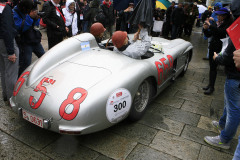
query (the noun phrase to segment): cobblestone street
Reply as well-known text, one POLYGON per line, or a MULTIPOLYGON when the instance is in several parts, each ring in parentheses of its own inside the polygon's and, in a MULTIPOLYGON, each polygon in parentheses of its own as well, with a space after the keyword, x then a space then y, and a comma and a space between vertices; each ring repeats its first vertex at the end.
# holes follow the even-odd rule
MULTIPOLYGON (((209 96, 204 95, 202 87, 208 85, 208 76, 209 66, 208 61, 202 59, 207 54, 207 41, 203 39, 203 35, 201 35, 201 28, 194 28, 193 34, 189 37, 182 37, 186 40, 190 41, 194 47, 192 60, 184 77, 177 78, 175 82, 164 90, 150 105, 146 113, 142 119, 135 123, 130 123, 126 120, 106 130, 87 135, 79 136, 74 136, 62 135, 42 129, 22 119, 16 113, 12 111, 10 107, 5 105, 1 95, 0 98, 0 159, 6 160, 11 159, 18 160, 22 159, 41 160, 50 159, 59 160, 63 159, 94 160, 120 160, 124 159, 129 160, 175 160, 179 159, 186 160, 231 160, 237 145, 237 137, 240 133, 240 130, 232 141, 230 150, 218 149, 207 144, 203 141, 204 136, 215 136, 219 134, 211 125, 211 120, 218 120, 222 114, 224 103, 224 89, 225 75, 222 67, 218 67, 218 73, 214 93, 209 96)), ((46 34, 43 30, 43 37, 42 43, 45 49, 47 49, 47 39, 46 34)))

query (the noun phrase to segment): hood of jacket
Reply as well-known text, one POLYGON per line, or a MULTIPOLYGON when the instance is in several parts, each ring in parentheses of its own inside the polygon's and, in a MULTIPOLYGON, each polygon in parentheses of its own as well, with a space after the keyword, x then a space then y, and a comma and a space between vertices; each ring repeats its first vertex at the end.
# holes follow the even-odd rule
POLYGON ((99 8, 100 2, 99 0, 94 0, 90 3, 90 7, 93 8, 99 8))
POLYGON ((232 2, 230 8, 234 17, 236 18, 240 16, 240 0, 232 0, 232 2))
POLYGON ((214 6, 215 7, 219 7, 219 9, 223 7, 221 2, 217 2, 214 6))
MULTIPOLYGON (((73 0, 67 0, 66 3, 66 7, 67 11, 69 11, 70 13, 69 6, 71 3, 75 3, 75 1, 73 0)), ((75 6, 76 8, 76 3, 75 6)))

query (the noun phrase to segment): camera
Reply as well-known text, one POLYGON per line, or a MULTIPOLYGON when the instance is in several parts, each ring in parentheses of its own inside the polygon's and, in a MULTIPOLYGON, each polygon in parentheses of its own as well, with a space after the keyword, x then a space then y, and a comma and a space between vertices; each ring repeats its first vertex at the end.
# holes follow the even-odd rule
POLYGON ((38 12, 39 13, 37 13, 39 17, 40 15, 41 19, 45 14, 45 12, 38 12))

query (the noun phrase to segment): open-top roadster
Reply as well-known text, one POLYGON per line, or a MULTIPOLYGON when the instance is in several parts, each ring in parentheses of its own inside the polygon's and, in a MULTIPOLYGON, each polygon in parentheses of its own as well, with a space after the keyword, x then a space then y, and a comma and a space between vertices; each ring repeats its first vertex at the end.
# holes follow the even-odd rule
POLYGON ((16 83, 13 96, 10 100, 11 107, 25 119, 40 127, 64 134, 85 134, 95 132, 109 127, 121 121, 127 117, 132 120, 139 120, 144 113, 151 98, 155 97, 167 87, 176 77, 185 73, 192 56, 192 44, 181 39, 172 40, 172 41, 160 38, 152 38, 152 48, 139 60, 133 59, 124 55, 113 52, 111 47, 108 49, 100 49, 93 36, 89 33, 85 33, 68 39, 55 46, 39 59, 25 70, 16 83))

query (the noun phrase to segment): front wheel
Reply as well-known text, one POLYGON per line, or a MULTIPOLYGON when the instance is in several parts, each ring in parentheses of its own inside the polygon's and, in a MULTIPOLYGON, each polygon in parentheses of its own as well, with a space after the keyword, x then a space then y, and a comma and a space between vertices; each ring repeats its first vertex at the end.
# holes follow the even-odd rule
POLYGON ((189 62, 189 53, 186 53, 186 58, 184 68, 182 72, 181 71, 180 76, 184 76, 184 75, 186 72, 188 68, 189 62))
POLYGON ((128 118, 132 121, 136 121, 140 119, 142 117, 146 110, 147 106, 149 102, 151 90, 151 85, 149 81, 148 80, 144 80, 139 86, 134 98, 130 113, 128 118))

